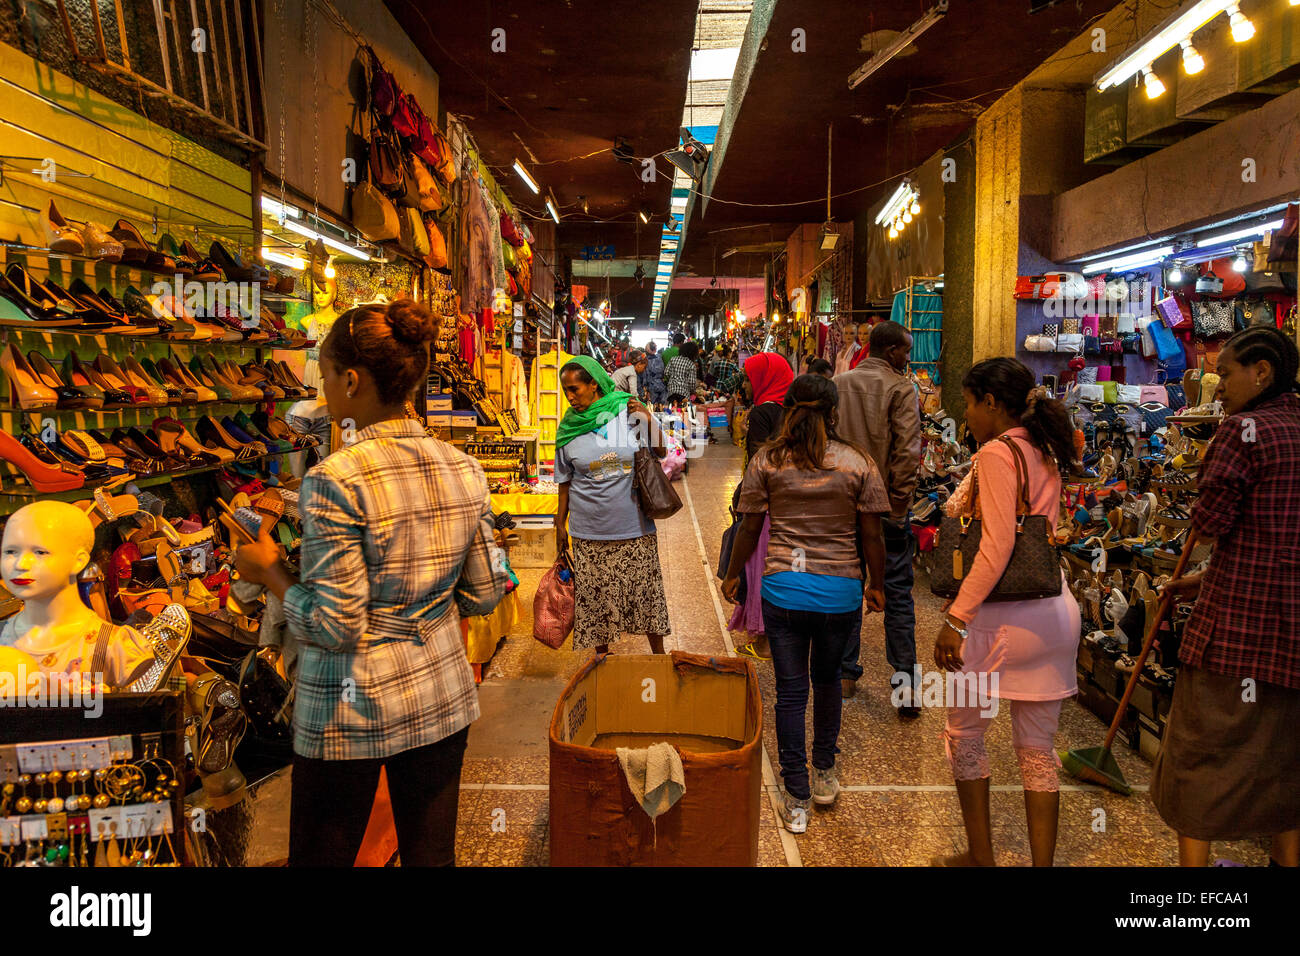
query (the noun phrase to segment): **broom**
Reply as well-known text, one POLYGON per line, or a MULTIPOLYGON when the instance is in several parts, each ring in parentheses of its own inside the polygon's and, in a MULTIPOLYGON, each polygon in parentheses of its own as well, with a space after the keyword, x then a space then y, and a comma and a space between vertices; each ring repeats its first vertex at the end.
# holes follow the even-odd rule
MULTIPOLYGON (((1147 631, 1139 654, 1102 746, 1070 751, 1062 755, 1062 767, 1071 775, 1081 780, 1107 787, 1125 796, 1132 794, 1131 788, 1126 782, 1111 749, 1160 626, 1173 604, 1173 591, 1166 585, 1155 615, 1147 631)), ((1180 579, 1196 543, 1196 530, 1191 528, 1169 584, 1180 579)))

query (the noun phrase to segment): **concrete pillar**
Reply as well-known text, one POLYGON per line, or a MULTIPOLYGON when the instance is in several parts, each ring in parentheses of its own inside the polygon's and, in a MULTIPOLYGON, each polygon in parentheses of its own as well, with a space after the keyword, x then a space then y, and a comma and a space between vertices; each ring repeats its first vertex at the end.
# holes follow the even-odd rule
POLYGON ((940 374, 944 408, 948 416, 959 422, 964 419, 964 405, 959 384, 972 364, 974 316, 976 169, 973 131, 969 131, 945 151, 945 159, 953 159, 953 181, 944 183, 944 314, 940 374))

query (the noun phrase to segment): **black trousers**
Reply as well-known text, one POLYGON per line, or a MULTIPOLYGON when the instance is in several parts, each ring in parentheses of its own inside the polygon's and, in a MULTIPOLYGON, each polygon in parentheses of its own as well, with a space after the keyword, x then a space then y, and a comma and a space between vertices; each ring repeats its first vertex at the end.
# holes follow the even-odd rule
POLYGON ((290 866, 353 867, 370 817, 381 768, 386 768, 402 866, 454 866, 460 776, 469 730, 468 726, 443 740, 381 759, 325 760, 295 756, 293 760, 290 829, 290 866))

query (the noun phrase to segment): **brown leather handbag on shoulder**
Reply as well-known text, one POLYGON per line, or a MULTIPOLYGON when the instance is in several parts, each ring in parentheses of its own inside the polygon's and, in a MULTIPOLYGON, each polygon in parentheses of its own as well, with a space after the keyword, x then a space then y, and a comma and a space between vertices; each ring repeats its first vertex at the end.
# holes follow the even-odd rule
MULTIPOLYGON (((991 602, 1019 601, 1058 596, 1062 586, 1060 564, 1053 540, 1054 530, 1045 516, 1031 514, 1028 495, 1028 469, 1024 455, 1015 440, 1004 435, 997 438, 1012 450, 1017 473, 1017 492, 1016 537, 1013 553, 997 585, 985 600, 991 602)), ((974 517, 979 495, 978 460, 973 466, 971 494, 963 514, 943 517, 935 547, 936 558, 931 575, 931 589, 934 594, 947 598, 956 598, 965 574, 973 565, 981 542, 981 518, 974 517)))

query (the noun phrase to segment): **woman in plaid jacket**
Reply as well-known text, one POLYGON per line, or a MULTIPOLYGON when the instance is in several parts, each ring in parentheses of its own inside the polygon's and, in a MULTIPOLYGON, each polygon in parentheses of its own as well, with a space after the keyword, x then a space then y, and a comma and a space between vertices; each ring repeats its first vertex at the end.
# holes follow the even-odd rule
POLYGON ((1180 863, 1185 866, 1207 866, 1211 841, 1270 836, 1272 863, 1290 868, 1300 865, 1300 669, 1300 398, 1300 353, 1291 338, 1273 327, 1255 326, 1228 338, 1216 362, 1220 378, 1215 395, 1227 415, 1210 444, 1198 474, 1199 497, 1190 514, 1199 539, 1216 541, 1206 571, 1185 576, 1171 589, 1198 597, 1179 644, 1179 667, 1171 709, 1151 783, 1151 799, 1165 822, 1179 834, 1180 863))
POLYGON ((453 865, 460 770, 470 723, 480 715, 474 679, 460 639, 460 617, 488 613, 503 597, 508 577, 492 537, 489 493, 479 463, 426 434, 420 423, 406 418, 403 406, 427 372, 426 342, 434 338, 435 324, 424 306, 404 300, 352 309, 337 320, 322 347, 323 390, 333 417, 343 425, 346 446, 309 471, 300 488, 303 533, 300 581, 284 567, 277 545, 266 533, 236 553, 236 570, 282 598, 288 624, 301 642, 295 697, 289 864, 352 866, 365 832, 381 767, 386 769, 403 865, 453 865))

